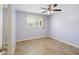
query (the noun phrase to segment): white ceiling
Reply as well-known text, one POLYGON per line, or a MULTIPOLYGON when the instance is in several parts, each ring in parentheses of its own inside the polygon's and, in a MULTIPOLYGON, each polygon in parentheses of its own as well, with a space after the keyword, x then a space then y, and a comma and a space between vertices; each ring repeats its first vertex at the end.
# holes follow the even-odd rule
MULTIPOLYGON (((15 4, 15 6, 16 10, 28 12, 32 13, 41 14, 43 14, 41 12, 45 11, 39 7, 43 7, 47 8, 49 6, 46 4, 15 4)), ((48 13, 43 13, 46 15, 48 13)))
MULTIPOLYGON (((48 4, 14 4, 16 10, 26 12, 34 13, 44 15, 48 15, 47 11, 46 13, 40 13, 46 10, 41 9, 40 7, 48 8, 48 4)), ((60 8, 58 5, 56 8, 60 8)), ((6 4, 5 7, 7 6, 6 4)))

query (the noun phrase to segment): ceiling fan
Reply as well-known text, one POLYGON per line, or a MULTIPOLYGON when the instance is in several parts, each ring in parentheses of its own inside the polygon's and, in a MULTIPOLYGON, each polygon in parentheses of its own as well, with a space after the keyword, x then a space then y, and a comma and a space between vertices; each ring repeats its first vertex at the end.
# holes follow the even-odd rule
POLYGON ((59 5, 56 4, 50 4, 49 3, 48 8, 45 8, 41 7, 39 8, 46 10, 40 13, 44 13, 49 12, 47 13, 52 14, 54 10, 55 11, 61 11, 61 9, 56 8, 58 9, 54 8, 59 5))

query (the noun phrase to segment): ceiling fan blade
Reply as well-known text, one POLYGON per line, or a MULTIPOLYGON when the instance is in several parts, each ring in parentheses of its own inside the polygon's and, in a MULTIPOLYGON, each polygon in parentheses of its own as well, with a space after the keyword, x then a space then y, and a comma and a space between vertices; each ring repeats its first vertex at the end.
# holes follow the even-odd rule
POLYGON ((42 9, 47 10, 49 9, 47 8, 39 7, 42 9))
POLYGON ((56 5, 58 4, 54 4, 54 7, 58 6, 56 5))
POLYGON ((61 9, 54 9, 51 11, 61 11, 61 9))
POLYGON ((46 11, 42 11, 44 12, 40 12, 43 13, 48 12, 46 11))

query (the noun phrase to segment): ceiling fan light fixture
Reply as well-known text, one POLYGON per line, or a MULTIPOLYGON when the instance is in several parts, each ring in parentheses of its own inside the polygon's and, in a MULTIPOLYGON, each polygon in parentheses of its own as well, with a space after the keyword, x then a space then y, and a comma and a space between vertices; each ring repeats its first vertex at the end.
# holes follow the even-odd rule
POLYGON ((59 5, 55 4, 50 4, 49 3, 48 8, 40 8, 46 10, 41 13, 47 13, 49 15, 54 13, 54 11, 61 11, 61 9, 54 8, 59 5))
POLYGON ((50 11, 48 11, 48 14, 50 14, 50 11))
POLYGON ((53 11, 48 11, 48 13, 49 15, 53 13, 53 11))
POLYGON ((54 11, 50 11, 51 15, 53 12, 54 11))

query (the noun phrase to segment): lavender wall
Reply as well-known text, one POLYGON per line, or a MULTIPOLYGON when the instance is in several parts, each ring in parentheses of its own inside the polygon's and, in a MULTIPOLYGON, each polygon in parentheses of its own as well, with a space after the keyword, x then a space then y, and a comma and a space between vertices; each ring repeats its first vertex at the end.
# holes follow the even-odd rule
POLYGON ((49 16, 49 35, 56 37, 64 41, 70 42, 74 44, 79 45, 79 5, 75 4, 77 5, 72 4, 74 5, 70 5, 66 4, 68 5, 60 5, 60 8, 62 8, 62 11, 60 12, 55 12, 53 15, 49 16))
POLYGON ((18 40, 31 38, 36 37, 45 36, 47 33, 47 24, 48 20, 47 17, 44 16, 45 20, 44 18, 45 24, 45 25, 44 29, 37 26, 34 28, 28 29, 30 28, 25 27, 27 26, 26 22, 26 18, 28 14, 34 15, 37 16, 41 16, 41 15, 29 13, 24 12, 20 11, 17 11, 16 14, 16 39, 18 40))

